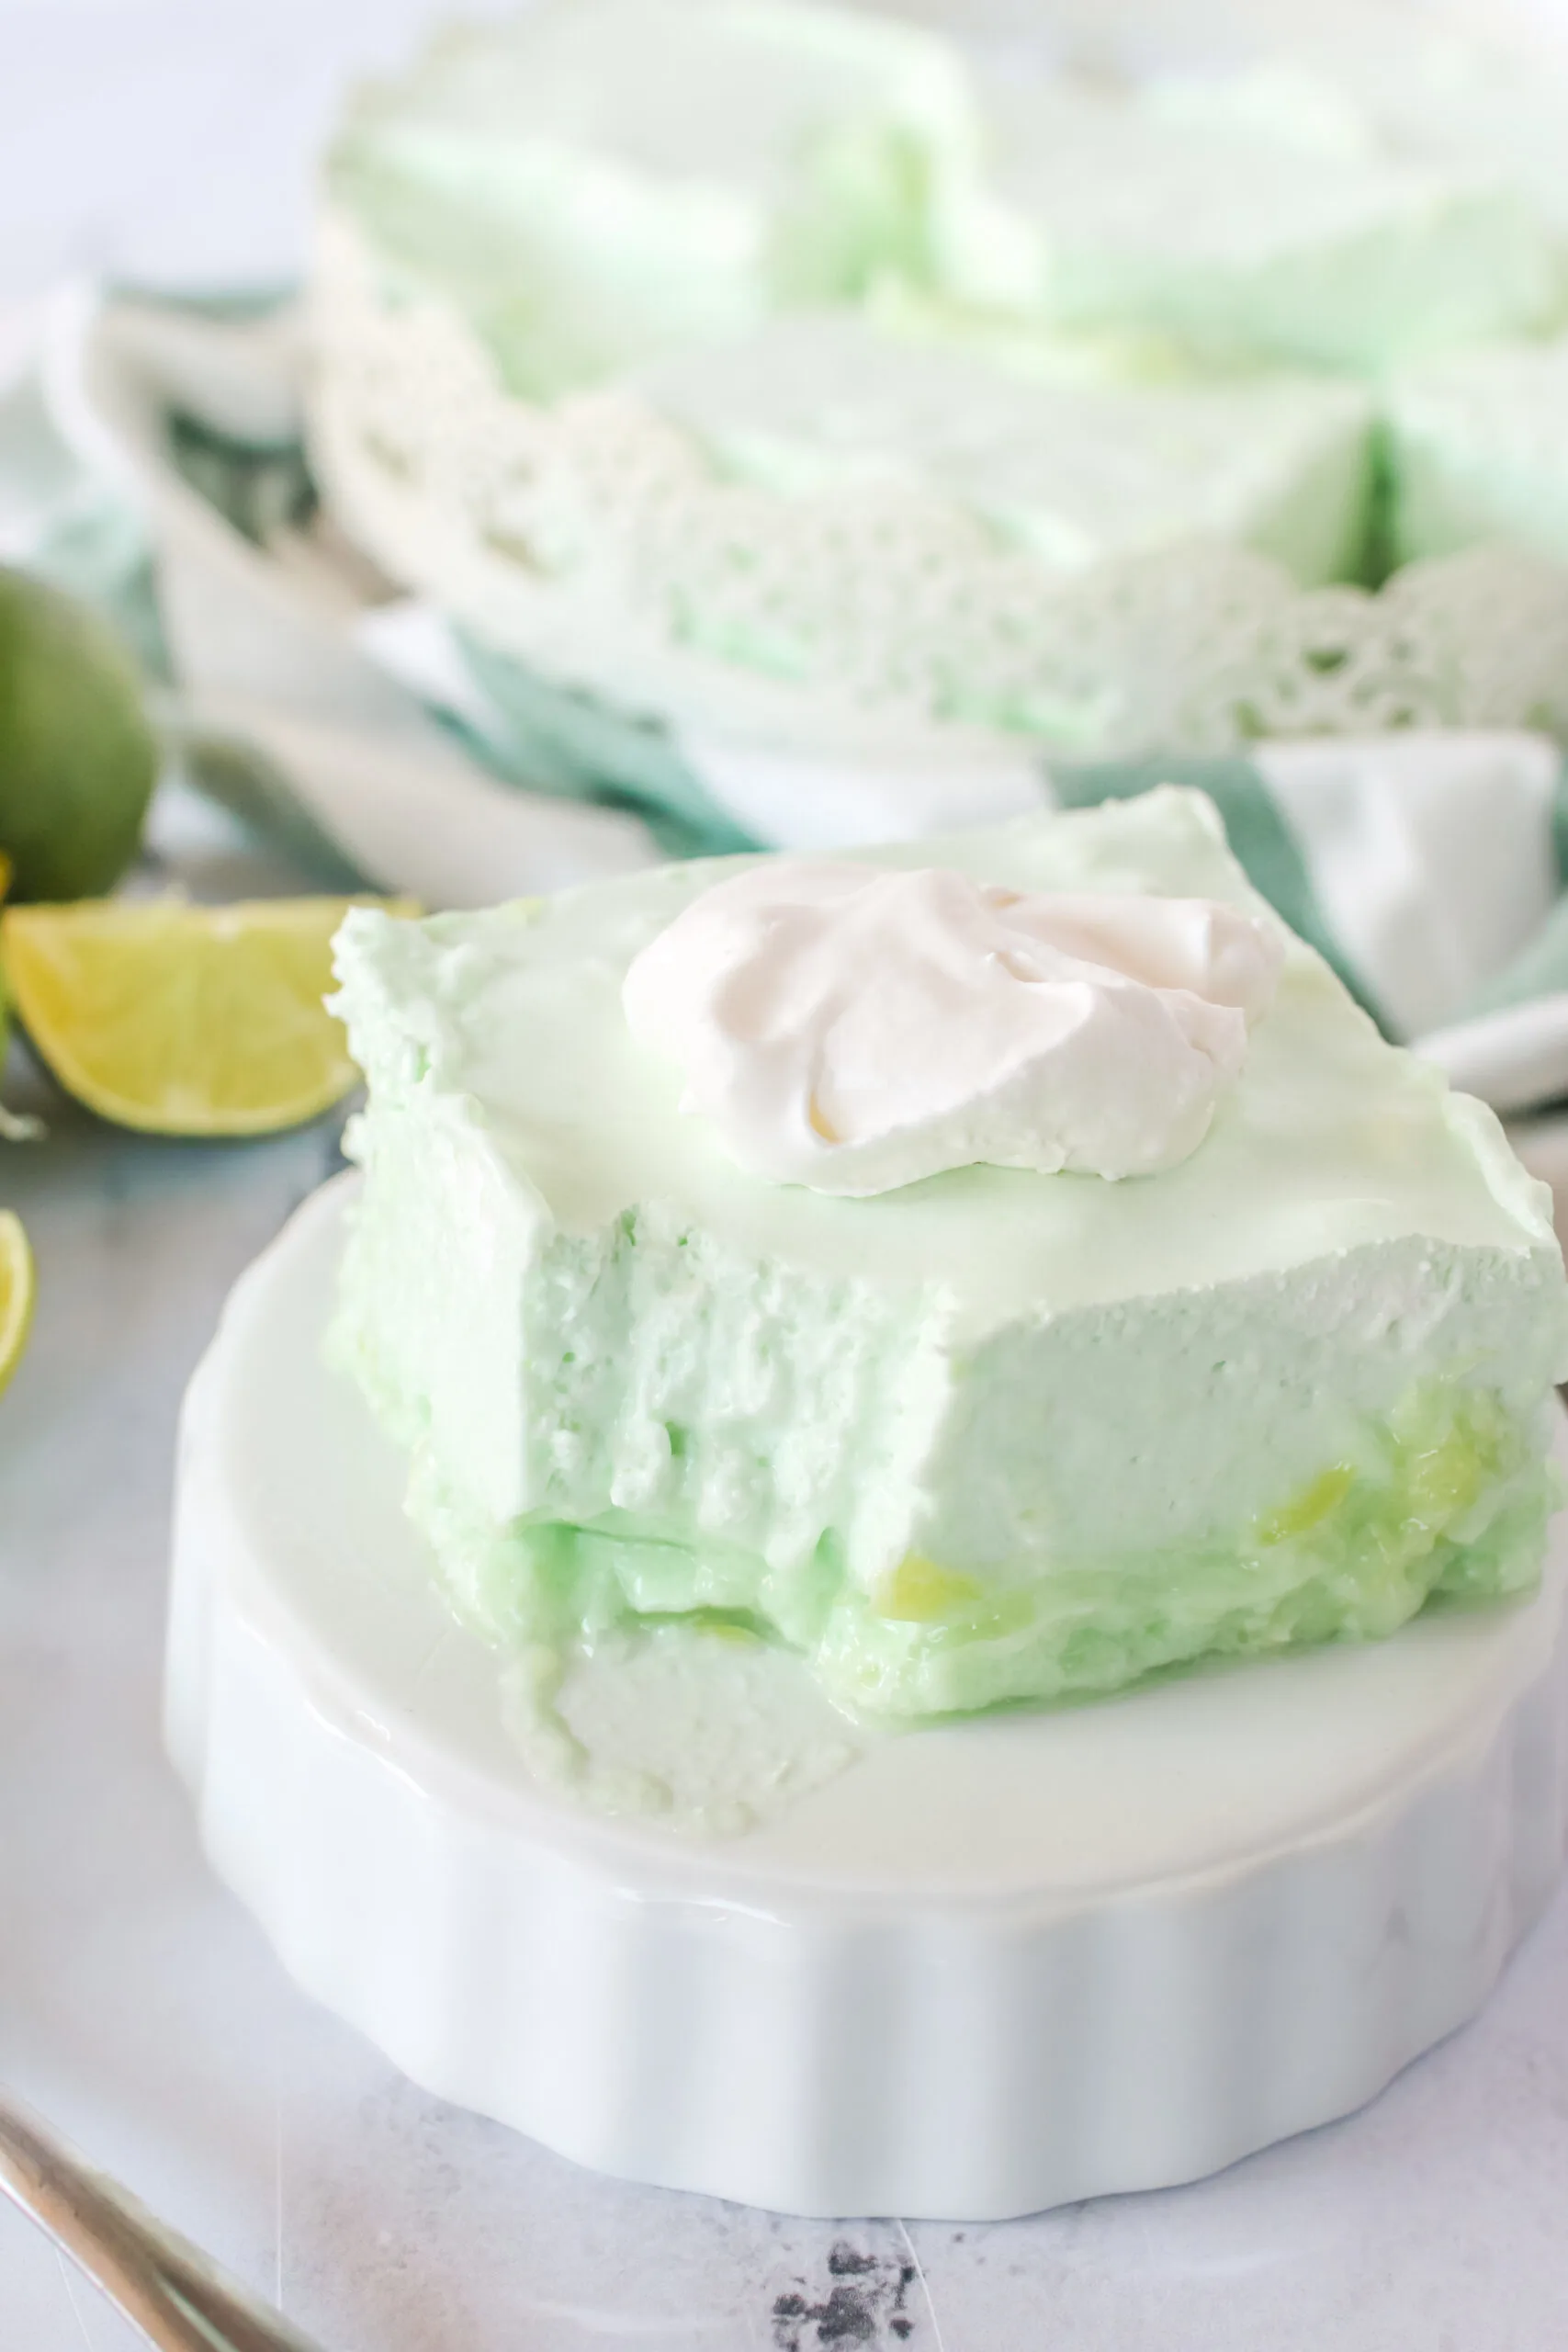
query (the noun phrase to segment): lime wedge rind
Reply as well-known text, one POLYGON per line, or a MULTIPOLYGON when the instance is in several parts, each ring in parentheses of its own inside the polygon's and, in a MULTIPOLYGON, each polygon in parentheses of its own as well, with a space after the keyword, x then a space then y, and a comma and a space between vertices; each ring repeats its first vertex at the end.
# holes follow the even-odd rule
POLYGON ((32 1251, 24 1226, 13 1211, 0 1211, 0 1392, 8 1385, 25 1351, 31 1326, 36 1293, 36 1274, 32 1251))

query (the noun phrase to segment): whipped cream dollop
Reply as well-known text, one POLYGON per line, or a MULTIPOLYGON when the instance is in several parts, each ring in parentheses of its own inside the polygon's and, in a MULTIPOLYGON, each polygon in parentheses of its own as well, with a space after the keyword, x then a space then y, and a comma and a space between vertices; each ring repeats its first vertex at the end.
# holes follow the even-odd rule
POLYGON ((1220 1095, 1244 1067, 1248 1028, 1269 1006, 1283 955, 1276 928, 1223 902, 1129 894, 1024 894, 945 869, 883 869, 859 863, 771 859, 705 890, 634 959, 622 997, 632 1035, 683 1069, 682 1111, 711 1120, 728 1154, 753 1174, 829 1194, 868 1196, 973 1163, 1119 1179, 1178 1165, 1203 1141, 1220 1095))

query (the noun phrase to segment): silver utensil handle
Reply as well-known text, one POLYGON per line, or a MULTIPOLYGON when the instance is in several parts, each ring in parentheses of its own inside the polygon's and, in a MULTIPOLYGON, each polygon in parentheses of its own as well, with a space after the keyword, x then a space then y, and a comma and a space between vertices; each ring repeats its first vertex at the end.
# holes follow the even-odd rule
POLYGON ((183 2237, 159 2222, 140 2201, 75 2154, 23 2106, 8 2098, 0 2100, 0 2188, 43 2229, 161 2352, 319 2352, 305 2336, 183 2237))

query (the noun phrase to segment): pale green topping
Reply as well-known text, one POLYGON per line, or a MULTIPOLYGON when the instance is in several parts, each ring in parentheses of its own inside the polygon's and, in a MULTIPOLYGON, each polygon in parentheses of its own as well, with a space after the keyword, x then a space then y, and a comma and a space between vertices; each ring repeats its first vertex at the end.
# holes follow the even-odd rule
MULTIPOLYGON (((1389 1048, 1314 955, 1292 944, 1273 1010, 1255 1034, 1245 1080, 1224 1105, 1203 1150, 1160 1180, 1156 1197, 1138 1186, 1036 1183, 1010 1170, 974 1169, 908 1188, 877 1206, 821 1201, 746 1178, 676 1106, 680 1075, 631 1040, 621 1008, 621 981, 633 956, 735 860, 678 865, 523 908, 403 926, 354 916, 339 947, 357 1049, 384 1107, 400 1107, 411 1033, 426 1046, 435 1101, 483 1102, 489 1145, 563 1233, 597 1234, 626 1210, 666 1203, 744 1257, 778 1257, 825 1275, 919 1286, 933 1265, 943 1267, 965 1327, 987 1329, 1025 1305, 1063 1308, 1274 1272, 1337 1250, 1418 1232, 1456 1244, 1509 1249, 1550 1241, 1542 1197, 1517 1168, 1488 1113, 1449 1091, 1438 1072, 1389 1048)), ((1232 901, 1275 921, 1229 856, 1213 808, 1201 794, 1172 789, 1097 811, 867 854, 873 864, 940 865, 1025 890, 1143 890, 1232 901)))

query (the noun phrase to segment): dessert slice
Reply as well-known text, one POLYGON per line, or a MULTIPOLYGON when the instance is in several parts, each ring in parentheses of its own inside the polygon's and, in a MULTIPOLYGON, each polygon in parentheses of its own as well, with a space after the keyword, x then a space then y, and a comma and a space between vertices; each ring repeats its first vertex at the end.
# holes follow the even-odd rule
POLYGON ((653 362, 632 380, 663 413, 693 433, 724 471, 787 498, 830 499, 859 492, 905 492, 976 517, 1055 571, 1206 537, 1247 544, 1282 562, 1303 586, 1345 577, 1357 570, 1366 535, 1371 418, 1369 398, 1355 385, 1295 375, 1244 374, 1216 380, 1071 381, 1074 354, 1044 340, 998 358, 986 346, 885 331, 863 316, 828 312, 775 319, 744 340, 653 362))
POLYGON ((339 935, 340 1006, 370 1091, 348 1148, 366 1171, 343 1278, 335 1346, 412 1457, 410 1500, 459 1609, 501 1639, 558 1655, 624 1629, 696 1613, 794 1647, 837 1701, 893 1719, 1099 1691, 1191 1659, 1392 1632, 1434 1594, 1473 1600, 1532 1584, 1553 1494, 1545 1458, 1552 1383, 1568 1371, 1568 1292, 1542 1190, 1519 1170, 1492 1114, 1381 1038, 1338 982, 1249 889, 1202 795, 1166 787, 1137 800, 819 866, 746 858, 667 868, 537 904, 409 924, 355 911, 339 935))
POLYGON ((775 0, 547 0, 509 26, 446 33, 408 78, 366 91, 344 125, 328 164, 326 201, 374 253, 389 283, 445 295, 480 330, 513 390, 538 396, 604 374, 643 351, 747 325, 781 301, 851 299, 884 271, 924 271, 928 184, 975 141, 969 86, 955 55, 936 36, 870 16, 775 0))
POLYGON ((1385 390, 1386 412, 1394 481, 1394 540, 1399 560, 1447 554, 1487 539, 1503 539, 1537 549, 1561 562, 1568 561, 1568 338, 1540 344, 1513 344, 1451 356, 1401 372, 1385 390))
POLYGON ((1354 119, 1290 121, 1268 87, 1251 106, 1245 76, 1229 91, 1153 85, 1123 94, 1023 76, 995 85, 988 96, 990 148, 982 177, 944 187, 938 248, 943 278, 956 292, 1072 327, 1127 325, 1168 333, 1202 352, 1261 354, 1334 368, 1376 368, 1394 357, 1490 334, 1537 331, 1562 315, 1564 288, 1555 234, 1528 198, 1496 175, 1414 164, 1391 154, 1354 119))

